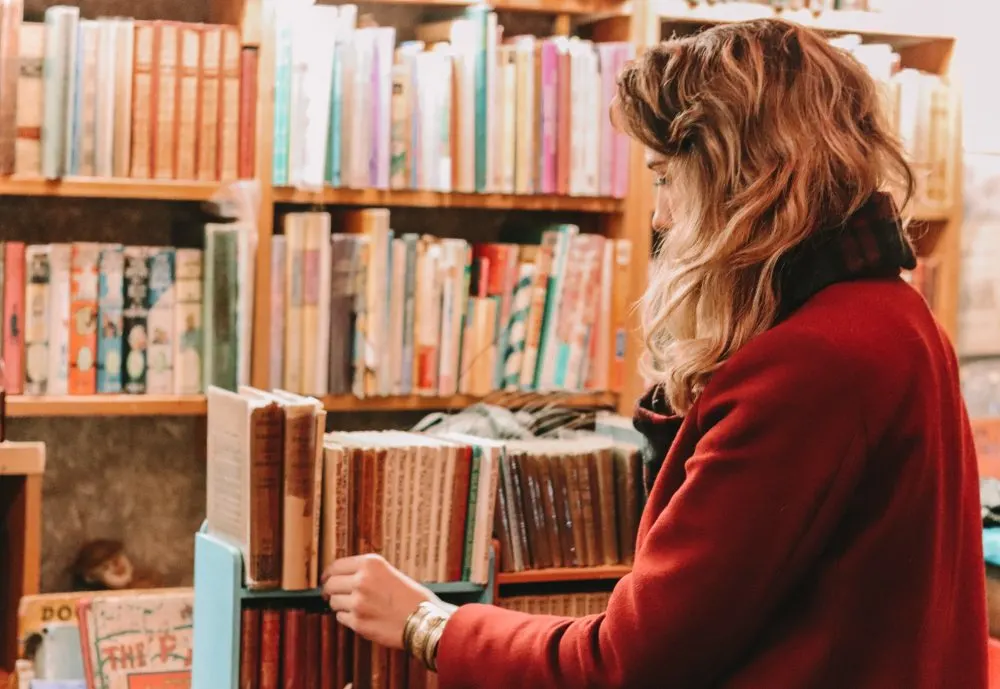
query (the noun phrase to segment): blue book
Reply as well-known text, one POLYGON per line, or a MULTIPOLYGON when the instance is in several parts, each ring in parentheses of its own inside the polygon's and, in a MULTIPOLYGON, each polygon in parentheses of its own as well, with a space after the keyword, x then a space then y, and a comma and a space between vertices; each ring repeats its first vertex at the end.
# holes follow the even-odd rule
POLYGON ((123 248, 120 244, 103 247, 100 253, 98 267, 99 273, 97 357, 96 387, 97 393, 120 393, 122 389, 122 343, 124 292, 124 259, 123 248))

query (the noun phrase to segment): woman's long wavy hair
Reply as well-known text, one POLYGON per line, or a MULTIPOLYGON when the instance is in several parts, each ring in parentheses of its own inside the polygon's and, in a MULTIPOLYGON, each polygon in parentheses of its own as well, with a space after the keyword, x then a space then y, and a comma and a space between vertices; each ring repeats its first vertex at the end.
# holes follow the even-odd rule
POLYGON ((781 296, 775 269, 783 256, 815 232, 841 225, 877 190, 890 191, 903 209, 913 192, 913 175, 885 118, 884 94, 860 63, 813 31, 785 21, 768 19, 721 26, 658 45, 627 66, 619 77, 612 118, 626 133, 666 159, 674 222, 664 235, 641 306, 647 352, 643 359, 643 373, 663 390, 675 412, 686 414, 714 371, 748 341, 775 324, 781 296))

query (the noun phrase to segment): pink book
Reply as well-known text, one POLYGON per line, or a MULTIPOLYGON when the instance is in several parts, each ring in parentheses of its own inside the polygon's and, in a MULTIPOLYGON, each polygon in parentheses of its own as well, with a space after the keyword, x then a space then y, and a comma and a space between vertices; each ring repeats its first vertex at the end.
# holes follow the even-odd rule
MULTIPOLYGON (((613 129, 613 135, 615 143, 613 184, 612 185, 612 195, 617 198, 624 198, 627 192, 628 182, 629 156, 629 140, 625 134, 613 129)), ((627 62, 635 57, 634 45, 628 43, 618 43, 616 67, 614 71, 614 80, 627 62)))
POLYGON ((618 166, 616 158, 617 149, 615 133, 611 124, 609 110, 614 94, 615 82, 620 66, 618 43, 599 43, 596 45, 599 61, 601 94, 600 99, 601 109, 599 113, 599 143, 598 192, 599 196, 612 196, 614 177, 618 166))
POLYGON ((558 51, 557 44, 558 38, 549 38, 541 42, 542 113, 541 132, 541 194, 555 194, 557 190, 557 172, 558 106, 559 95, 558 82, 558 51))
POLYGON ((23 345, 25 277, 24 273, 25 261, 24 255, 25 247, 22 242, 6 242, 4 256, 5 265, 4 269, 5 283, 3 292, 4 300, 2 305, 3 323, 2 333, 3 341, 3 356, 6 391, 10 394, 23 394, 23 345))

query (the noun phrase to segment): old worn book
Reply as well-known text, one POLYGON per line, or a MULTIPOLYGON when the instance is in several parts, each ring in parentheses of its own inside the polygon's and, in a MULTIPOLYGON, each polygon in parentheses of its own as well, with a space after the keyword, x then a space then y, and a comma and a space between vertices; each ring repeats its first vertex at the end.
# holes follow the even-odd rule
POLYGON ((229 541, 241 549, 244 558, 246 586, 252 589, 278 588, 282 582, 283 531, 282 527, 282 484, 283 480, 285 415, 280 404, 263 396, 235 393, 212 386, 208 391, 207 468, 207 524, 209 532, 229 541))

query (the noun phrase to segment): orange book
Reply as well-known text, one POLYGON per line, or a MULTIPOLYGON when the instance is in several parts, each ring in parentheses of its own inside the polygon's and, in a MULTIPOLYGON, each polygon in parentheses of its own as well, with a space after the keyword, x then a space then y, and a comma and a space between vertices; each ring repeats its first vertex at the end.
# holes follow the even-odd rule
POLYGON ((184 180, 196 180, 197 164, 197 147, 200 83, 201 34, 197 25, 184 24, 180 26, 179 43, 179 67, 177 80, 175 121, 176 133, 176 178, 184 180))
POLYGON ((135 24, 133 77, 131 177, 145 179, 152 178, 152 162, 153 128, 155 108, 154 75, 156 33, 155 22, 138 20, 135 24))
POLYGON ((220 107, 218 122, 219 131, 218 136, 219 147, 218 152, 218 180, 235 180, 238 176, 238 167, 240 124, 239 120, 240 102, 241 49, 239 31, 235 26, 223 26, 222 30, 221 45, 221 64, 219 101, 220 107))
POLYGON ((625 371, 625 351, 628 335, 629 293, 630 268, 632 249, 631 240, 619 239, 615 241, 615 254, 612 272, 612 293, 611 322, 613 334, 609 379, 609 391, 620 392, 624 389, 625 371))
POLYGON ((98 259, 101 245, 95 243, 74 243, 72 247, 69 346, 69 369, 68 392, 72 395, 90 395, 96 393, 97 310, 98 302, 98 259))
POLYGON ((256 48, 243 48, 241 55, 241 62, 239 130, 238 174, 239 179, 253 179, 255 170, 255 146, 257 94, 258 52, 256 48))
POLYGON ((199 104, 199 131, 197 139, 197 179, 201 181, 212 181, 218 178, 219 105, 220 89, 220 69, 222 33, 221 27, 212 25, 202 25, 201 30, 201 66, 199 104))
POLYGON ((177 170, 177 90, 180 55, 179 50, 180 22, 156 21, 153 79, 153 104, 154 123, 152 165, 153 177, 157 179, 175 179, 177 170))

